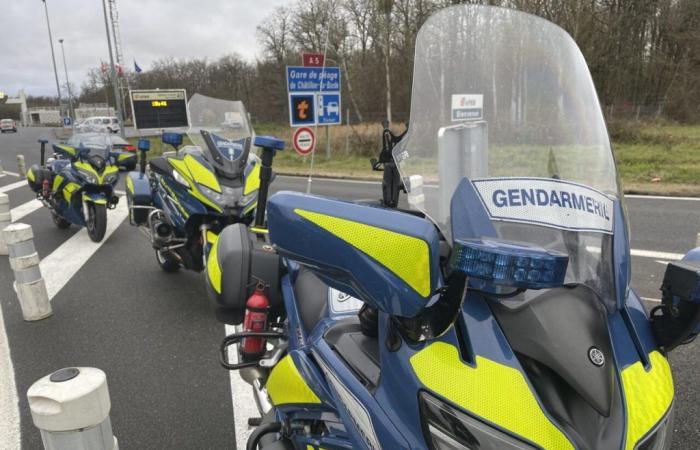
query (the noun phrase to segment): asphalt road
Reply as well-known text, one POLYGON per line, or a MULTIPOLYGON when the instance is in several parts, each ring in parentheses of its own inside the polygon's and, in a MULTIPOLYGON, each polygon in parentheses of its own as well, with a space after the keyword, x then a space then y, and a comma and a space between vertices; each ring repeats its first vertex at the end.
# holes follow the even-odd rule
MULTIPOLYGON (((25 397, 26 390, 37 379, 61 367, 87 365, 101 368, 107 373, 112 402, 112 426, 122 449, 199 448, 232 448, 234 440, 233 412, 229 374, 218 365, 217 350, 225 329, 215 319, 208 302, 201 275, 185 271, 172 276, 161 271, 145 238, 125 221, 119 225, 114 233, 74 275, 66 273, 67 282, 52 300, 54 315, 49 319, 35 323, 24 323, 12 287, 12 275, 7 258, 0 258, 0 301, 11 354, 19 403, 21 439, 23 449, 40 449, 41 441, 38 431, 33 427, 25 397)), ((632 197, 627 199, 633 252, 633 287, 643 298, 656 299, 665 264, 673 254, 682 254, 694 246, 700 226, 700 201, 632 197)), ((677 395, 674 449, 696 449, 700 440, 700 387, 696 375, 700 370, 700 348, 694 343, 671 353, 677 395)), ((78 232, 76 227, 58 231, 51 222, 47 211, 38 208, 20 220, 33 226, 38 253, 43 259, 59 248, 70 251, 78 232)), ((7 171, 16 172, 16 154, 24 154, 28 166, 39 159, 37 138, 54 138, 50 129, 21 129, 17 135, 0 134, 0 160, 7 171)), ((380 191, 376 183, 316 179, 312 184, 312 193, 350 199, 378 197, 380 191)), ((25 185, 8 192, 12 209, 27 204, 34 196, 25 185)), ((307 180, 280 176, 275 181, 273 191, 282 189, 305 190, 307 180)), ((18 181, 13 175, 0 176, 0 189, 18 181)), ((4 416, 0 404, 0 422, 4 416)), ((0 435, 0 449, 5 449, 0 435)))

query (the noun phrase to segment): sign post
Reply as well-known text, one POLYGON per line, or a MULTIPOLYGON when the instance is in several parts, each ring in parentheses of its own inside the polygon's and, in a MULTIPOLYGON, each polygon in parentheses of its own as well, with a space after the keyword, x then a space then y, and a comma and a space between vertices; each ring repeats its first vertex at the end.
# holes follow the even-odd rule
POLYGON ((299 127, 295 132, 293 136, 293 146, 296 152, 301 156, 305 156, 309 154, 314 151, 315 145, 315 136, 312 129, 307 127, 299 127))

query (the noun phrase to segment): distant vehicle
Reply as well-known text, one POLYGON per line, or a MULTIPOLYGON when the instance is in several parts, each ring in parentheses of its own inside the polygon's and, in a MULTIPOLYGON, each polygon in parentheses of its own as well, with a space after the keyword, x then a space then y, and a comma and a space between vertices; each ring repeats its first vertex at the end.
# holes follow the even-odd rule
POLYGON ((84 147, 96 150, 107 151, 108 158, 112 164, 128 171, 134 170, 137 164, 136 147, 117 135, 110 135, 103 133, 93 132, 87 133, 76 133, 64 143, 75 148, 84 147))
POLYGON ((76 124, 75 129, 80 132, 95 132, 108 131, 111 133, 119 133, 121 129, 118 118, 111 116, 93 116, 95 117, 90 117, 76 124))
POLYGON ((18 129, 15 120, 11 119, 3 119, 1 120, 0 121, 0 133, 10 132, 11 131, 17 133, 18 129))

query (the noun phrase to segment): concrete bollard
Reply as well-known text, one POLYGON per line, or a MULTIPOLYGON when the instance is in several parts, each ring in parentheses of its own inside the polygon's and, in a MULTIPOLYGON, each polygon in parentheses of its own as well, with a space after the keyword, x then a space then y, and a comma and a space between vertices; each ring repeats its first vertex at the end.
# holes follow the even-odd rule
POLYGON ((102 450, 118 450, 118 442, 113 433, 109 416, 111 405, 105 373, 101 369, 86 367, 72 367, 59 370, 35 382, 28 390, 27 396, 34 425, 40 430, 45 450, 66 450, 79 449, 102 450))
POLYGON ((24 157, 23 155, 17 155, 17 157, 18 173, 21 179, 25 179, 26 177, 26 169, 24 157))
POLYGON ((700 247, 700 231, 698 234, 697 232, 696 241, 696 247, 700 247))
POLYGON ((4 193, 0 193, 0 255, 8 255, 8 250, 2 232, 3 229, 8 226, 11 222, 11 216, 9 200, 8 196, 4 193))
POLYGON ((16 223, 8 226, 2 231, 8 249, 10 264, 15 276, 15 288, 20 304, 24 320, 29 321, 40 320, 50 316, 52 312, 45 283, 42 277, 39 265, 39 257, 34 247, 32 229, 30 225, 16 223))

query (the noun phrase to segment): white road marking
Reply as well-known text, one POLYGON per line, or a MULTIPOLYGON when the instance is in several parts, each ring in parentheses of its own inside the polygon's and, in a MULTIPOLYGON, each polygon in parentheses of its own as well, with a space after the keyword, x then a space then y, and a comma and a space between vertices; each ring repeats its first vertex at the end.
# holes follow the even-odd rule
POLYGON ((678 260, 682 259, 685 255, 684 254, 663 252, 658 251, 635 249, 630 250, 632 256, 635 256, 649 258, 665 260, 678 260))
POLYGON ((646 301, 650 302, 659 303, 661 302, 661 299, 645 297, 640 297, 640 299, 646 301))
POLYGON ((18 221, 27 215, 42 207, 42 203, 36 199, 30 201, 11 209, 11 218, 12 222, 18 221))
POLYGON ((0 193, 5 193, 13 190, 23 186, 28 186, 27 182, 25 180, 21 180, 7 185, 1 186, 0 187, 0 193))
MULTIPOLYGON (((242 450, 246 448, 247 441, 253 429, 248 426, 248 417, 256 418, 260 416, 256 404, 252 387, 242 379, 238 371, 229 371, 232 397, 233 412, 235 428, 236 449, 242 450)), ((228 347, 228 354, 229 360, 233 363, 238 363, 238 354, 233 345, 228 347)), ((236 332, 235 326, 225 325, 225 333, 228 335, 236 332)))
POLYGON ((5 449, 19 449, 21 445, 20 434, 19 403, 8 339, 5 329, 2 309, 0 306, 0 448, 5 449))
POLYGON ((640 199, 653 199, 668 200, 691 201, 700 201, 700 197, 682 197, 666 196, 644 195, 630 194, 625 196, 625 198, 640 199))
POLYGON ((4 174, 13 176, 15 177, 19 177, 19 174, 17 173, 5 170, 4 173, 4 174))
POLYGON ((58 293, 89 259, 108 239, 127 217, 128 213, 126 202, 120 201, 114 210, 108 211, 106 232, 102 242, 96 243, 91 241, 84 227, 50 254, 40 261, 40 269, 45 282, 50 300, 58 293))

